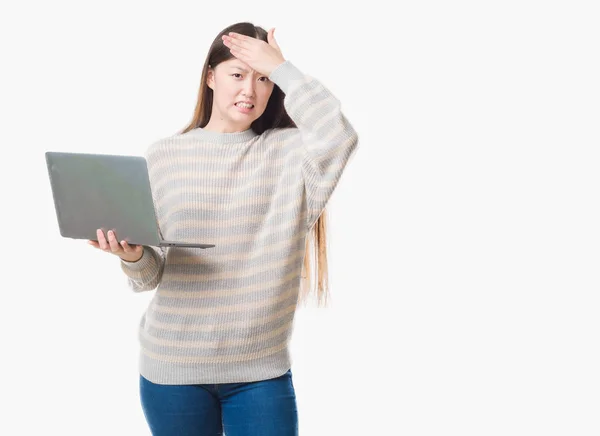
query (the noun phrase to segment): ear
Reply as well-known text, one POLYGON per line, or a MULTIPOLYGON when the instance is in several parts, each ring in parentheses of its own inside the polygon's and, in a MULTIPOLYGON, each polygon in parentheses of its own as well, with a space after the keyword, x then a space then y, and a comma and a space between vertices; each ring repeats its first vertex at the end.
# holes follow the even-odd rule
POLYGON ((213 68, 209 66, 207 73, 207 77, 206 82, 207 80, 207 85, 209 88, 214 90, 214 72, 213 68))

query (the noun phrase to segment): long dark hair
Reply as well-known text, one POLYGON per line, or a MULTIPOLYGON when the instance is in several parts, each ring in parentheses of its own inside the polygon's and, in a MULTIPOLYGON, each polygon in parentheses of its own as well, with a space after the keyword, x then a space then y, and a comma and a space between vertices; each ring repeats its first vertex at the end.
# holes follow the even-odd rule
MULTIPOLYGON (((215 68, 220 63, 234 58, 228 47, 223 44, 222 35, 234 32, 247 36, 256 38, 267 42, 267 30, 248 22, 241 22, 227 27, 219 33, 210 46, 203 68, 197 102, 192 121, 182 132, 183 133, 198 127, 205 127, 210 119, 213 101, 213 93, 207 84, 207 78, 209 67, 215 68)), ((259 118, 252 123, 251 127, 253 131, 260 135, 267 129, 279 127, 297 127, 285 110, 283 103, 285 93, 275 84, 273 90, 264 112, 259 118)))
MULTIPOLYGON (((213 91, 208 87, 207 80, 208 72, 210 67, 214 68, 222 62, 234 58, 228 47, 223 44, 222 35, 234 32, 268 42, 268 32, 263 28, 248 22, 241 22, 229 26, 222 30, 213 41, 209 49, 203 68, 198 93, 197 101, 191 122, 179 133, 185 133, 193 129, 205 127, 208 123, 211 115, 213 102, 213 91)), ((326 305, 329 292, 328 287, 327 247, 326 238, 326 211, 324 210, 310 231, 313 237, 306 237, 306 252, 303 265, 301 289, 299 296, 299 303, 304 302, 315 284, 318 305, 326 305), (315 256, 317 263, 312 275, 310 263, 311 254, 315 256)), ((275 84, 271 95, 264 112, 259 118, 252 123, 251 129, 259 135, 269 129, 276 128, 296 128, 296 125, 287 113, 284 106, 285 93, 275 84)))

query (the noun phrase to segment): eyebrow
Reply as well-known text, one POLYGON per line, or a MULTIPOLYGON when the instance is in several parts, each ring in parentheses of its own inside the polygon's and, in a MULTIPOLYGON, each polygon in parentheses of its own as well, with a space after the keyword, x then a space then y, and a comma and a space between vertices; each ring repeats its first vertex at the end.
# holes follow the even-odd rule
POLYGON ((241 67, 237 66, 233 66, 230 68, 235 69, 245 72, 247 72, 249 71, 241 67))

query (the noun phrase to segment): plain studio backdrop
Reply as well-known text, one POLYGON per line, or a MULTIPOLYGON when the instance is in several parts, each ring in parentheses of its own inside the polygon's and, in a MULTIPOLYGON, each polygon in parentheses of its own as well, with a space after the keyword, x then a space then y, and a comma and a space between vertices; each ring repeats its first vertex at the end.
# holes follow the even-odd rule
POLYGON ((293 369, 302 435, 486 435, 600 435, 599 308, 600 298, 599 17, 591 2, 368 2, 361 4, 320 2, 252 2, 32 1, 2 5, 1 20, 2 257, 0 435, 149 435, 139 401, 137 324, 154 293, 133 294, 115 257, 59 235, 44 156, 47 150, 141 155, 151 142, 179 131, 191 120, 203 63, 210 43, 223 27, 245 19, 275 31, 285 57, 324 83, 341 101, 343 110, 360 135, 360 146, 329 204, 329 257, 332 300, 327 310, 313 304, 298 309, 292 343, 293 369))

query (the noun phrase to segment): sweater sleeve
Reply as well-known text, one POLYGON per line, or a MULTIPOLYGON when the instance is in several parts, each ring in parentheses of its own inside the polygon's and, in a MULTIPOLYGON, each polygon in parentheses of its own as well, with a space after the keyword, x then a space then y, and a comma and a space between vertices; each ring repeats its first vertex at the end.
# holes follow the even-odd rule
MULTIPOLYGON (((137 262, 129 262, 122 259, 120 261, 121 268, 127 277, 129 287, 135 292, 151 291, 155 289, 161 281, 164 269, 167 251, 166 247, 156 247, 144 245, 142 257, 137 262)), ((152 146, 146 153, 145 157, 148 163, 149 170, 152 163, 151 154, 152 146)), ((152 190, 153 201, 156 208, 157 202, 154 190, 152 190)), ((157 220, 157 226, 162 239, 162 232, 157 220)), ((152 175, 149 180, 152 182, 152 175)))
POLYGON ((129 287, 135 292, 151 291, 157 287, 161 280, 164 268, 166 253, 166 249, 162 247, 154 247, 144 245, 142 258, 135 262, 130 262, 120 259, 122 271, 126 274, 129 287))
POLYGON ((342 112, 339 100, 324 86, 317 80, 305 74, 289 61, 286 60, 275 69, 269 77, 285 94, 284 105, 287 112, 298 128, 303 147, 302 160, 302 172, 306 191, 308 212, 307 227, 310 230, 324 209, 337 185, 345 168, 358 146, 358 135, 342 112))

